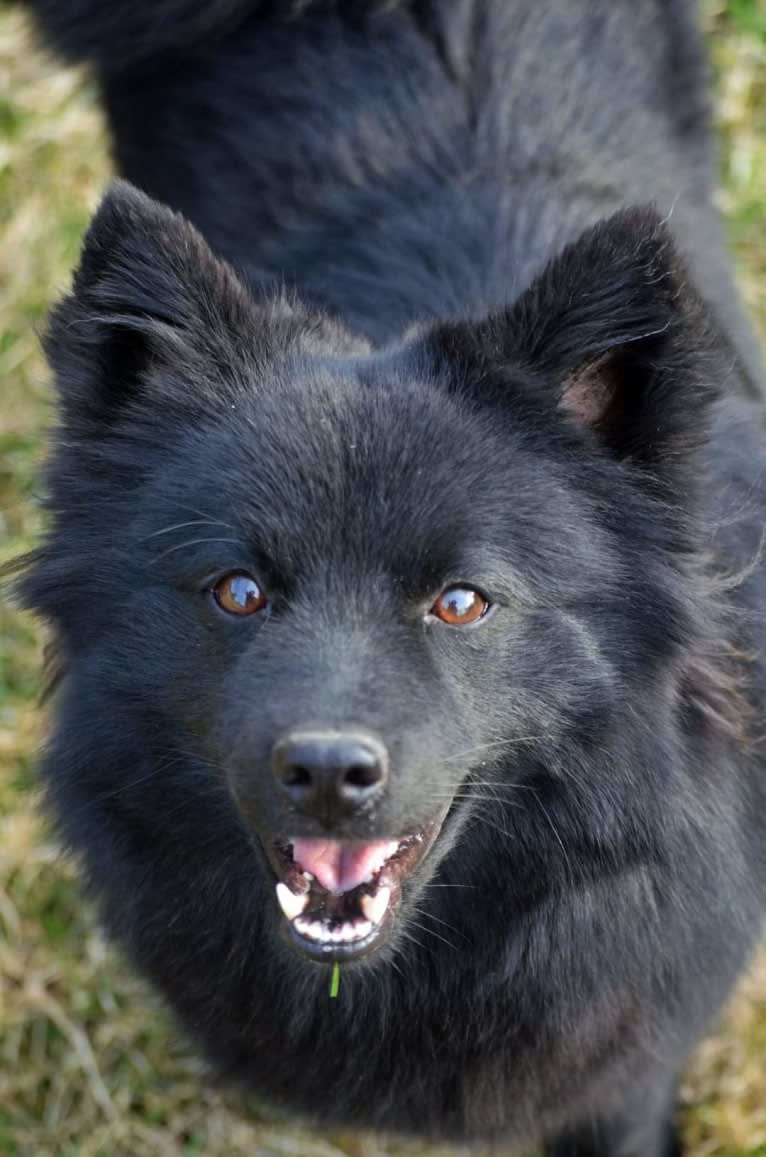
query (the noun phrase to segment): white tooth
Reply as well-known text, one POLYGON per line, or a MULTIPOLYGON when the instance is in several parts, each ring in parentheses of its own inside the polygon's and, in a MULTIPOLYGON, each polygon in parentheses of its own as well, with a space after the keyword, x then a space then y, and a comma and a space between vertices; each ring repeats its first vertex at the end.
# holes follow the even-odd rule
POLYGON ((364 915, 371 924, 375 925, 380 923, 388 906, 391 894, 391 888, 384 886, 378 889, 373 895, 363 895, 360 899, 360 907, 364 915))
POLYGON ((324 922, 308 919, 300 916, 295 919, 296 930, 309 939, 322 943, 346 943, 365 939, 373 930, 374 924, 367 920, 344 921, 341 925, 331 927, 324 922))
POLYGON ((398 849, 400 845, 399 841, 394 840, 389 842, 386 847, 382 852, 377 864, 376 871, 380 869, 395 853, 398 849))
POLYGON ((369 873, 362 883, 369 883, 380 870, 383 866, 394 854, 400 848, 400 841, 389 841, 371 863, 369 873))
POLYGON ((279 905, 286 917, 290 920, 295 920, 305 909, 308 903, 308 894, 301 895, 297 895, 290 890, 284 883, 280 882, 276 886, 276 892, 279 905))
POLYGON ((304 935, 308 938, 317 942, 326 942, 330 939, 330 935, 328 931, 320 922, 314 921, 307 922, 304 935))

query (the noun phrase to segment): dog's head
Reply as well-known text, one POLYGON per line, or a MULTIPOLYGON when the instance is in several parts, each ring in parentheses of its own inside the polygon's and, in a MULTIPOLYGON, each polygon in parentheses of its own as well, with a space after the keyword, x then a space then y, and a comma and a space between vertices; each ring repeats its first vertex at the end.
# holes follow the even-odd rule
MULTIPOLYGON (((642 695, 669 695, 666 678, 689 629, 684 587, 695 446, 704 438, 711 383, 702 354, 701 315, 663 227, 650 211, 627 211, 593 229, 564 251, 509 309, 485 321, 447 323, 418 330, 391 349, 371 350, 330 321, 285 301, 260 303, 184 220, 120 183, 108 193, 89 232, 72 293, 54 312, 47 346, 58 384, 62 416, 49 477, 53 528, 21 590, 56 626, 72 683, 106 746, 110 727, 132 742, 144 825, 158 786, 173 783, 174 808, 205 786, 249 833, 272 894, 269 918, 298 950, 322 962, 368 955, 405 923, 423 887, 481 809, 514 807, 508 793, 535 773, 579 783, 583 808, 600 792, 588 765, 614 715, 642 695)), ((152 838, 173 842, 173 814, 152 838)), ((139 823, 122 794, 120 824, 139 823)), ((126 782, 98 784, 100 793, 133 788, 126 782)))

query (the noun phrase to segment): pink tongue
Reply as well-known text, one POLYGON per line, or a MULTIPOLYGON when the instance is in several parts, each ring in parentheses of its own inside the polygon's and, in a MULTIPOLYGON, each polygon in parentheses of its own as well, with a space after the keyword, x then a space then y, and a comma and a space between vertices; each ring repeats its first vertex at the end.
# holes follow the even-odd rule
POLYGON ((323 888, 337 895, 351 890, 369 879, 398 848, 400 842, 380 840, 363 843, 347 843, 333 840, 297 839, 292 842, 294 860, 305 871, 311 873, 323 888))

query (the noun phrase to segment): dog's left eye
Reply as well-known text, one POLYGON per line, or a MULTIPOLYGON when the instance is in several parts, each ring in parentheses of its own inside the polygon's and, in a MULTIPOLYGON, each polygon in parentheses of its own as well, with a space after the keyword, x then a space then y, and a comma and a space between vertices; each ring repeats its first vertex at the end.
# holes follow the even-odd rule
POLYGON ((486 615, 492 603, 479 591, 473 587, 453 586, 444 590, 431 608, 430 614, 445 623, 456 626, 467 625, 477 621, 486 615))

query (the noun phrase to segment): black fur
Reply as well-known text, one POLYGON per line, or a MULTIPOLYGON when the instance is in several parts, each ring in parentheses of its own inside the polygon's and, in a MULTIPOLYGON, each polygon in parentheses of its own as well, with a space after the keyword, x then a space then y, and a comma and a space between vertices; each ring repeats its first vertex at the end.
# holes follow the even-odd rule
POLYGON ((91 57, 98 67, 122 172, 198 225, 118 182, 92 222, 72 292, 53 312, 47 347, 60 395, 60 420, 48 476, 52 527, 18 590, 57 629, 63 672, 44 778, 64 838, 80 853, 107 924, 224 1074, 310 1120, 438 1137, 549 1143, 552 1153, 651 1155, 678 1151, 673 1119, 678 1071, 711 1022, 757 940, 766 895, 766 782, 759 738, 764 685, 763 452, 760 369, 736 299, 711 200, 713 169, 702 60, 691 14, 681 1, 308 4, 295 11, 257 3, 35 4, 43 26, 66 53, 91 57), (264 841, 322 834, 316 821, 293 814, 268 774, 270 745, 288 729, 362 725, 384 738, 391 761, 390 787, 375 810, 338 827, 339 838, 399 837, 453 803, 440 838, 405 886, 400 916, 386 945, 343 970, 339 998, 329 1000, 327 968, 302 960, 282 938, 264 841), (497 605, 484 622, 458 630, 423 618, 441 589, 457 581, 479 585, 497 605), (269 615, 227 620, 209 596, 217 577, 236 568, 255 572, 270 598, 269 615), (660 211, 623 206, 653 199, 660 211))

